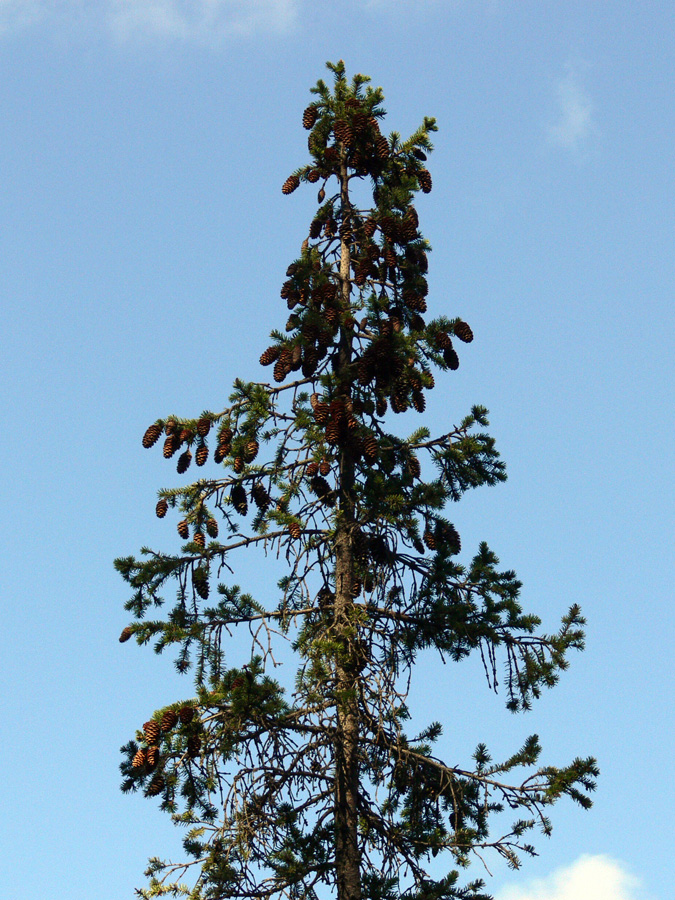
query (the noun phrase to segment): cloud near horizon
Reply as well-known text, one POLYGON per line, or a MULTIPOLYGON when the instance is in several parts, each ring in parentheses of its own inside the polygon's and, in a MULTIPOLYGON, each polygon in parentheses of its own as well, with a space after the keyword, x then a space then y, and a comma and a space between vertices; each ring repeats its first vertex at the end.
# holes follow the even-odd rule
POLYGON ((581 83, 579 66, 568 62, 566 75, 558 81, 556 89, 559 113, 557 122, 549 127, 548 132, 549 138, 552 142, 572 151, 578 151, 597 130, 593 119, 594 107, 589 95, 581 83))
POLYGON ((556 870, 547 878, 530 881, 521 886, 508 886, 496 894, 495 900, 639 900, 642 896, 640 881, 626 871, 615 859, 602 855, 584 855, 571 865, 556 870))
POLYGON ((18 31, 40 25, 56 30, 64 28, 70 31, 84 27, 108 31, 119 41, 155 38, 208 43, 218 43, 229 36, 245 35, 255 31, 286 31, 296 22, 300 0, 0 0, 0 34, 18 31))

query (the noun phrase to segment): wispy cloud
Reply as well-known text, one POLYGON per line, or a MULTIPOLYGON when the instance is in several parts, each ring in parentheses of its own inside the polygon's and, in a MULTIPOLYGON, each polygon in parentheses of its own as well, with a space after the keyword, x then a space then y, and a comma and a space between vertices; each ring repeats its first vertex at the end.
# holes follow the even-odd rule
POLYGON ((300 0, 0 0, 0 34, 13 32, 31 26, 48 23, 52 28, 63 27, 71 31, 86 23, 87 28, 107 31, 122 41, 156 38, 205 43, 219 43, 230 36, 243 35, 261 31, 286 31, 296 21, 300 0))
POLYGON ((623 868, 620 863, 606 856, 598 855, 594 856, 584 855, 569 867, 557 869, 548 878, 532 881, 520 887, 508 887, 497 893, 496 900, 637 900, 642 895, 640 891, 640 882, 623 868))
POLYGON ((594 105, 581 80, 581 74, 586 67, 578 63, 568 63, 566 73, 557 84, 558 120, 548 128, 549 140, 571 151, 578 151, 584 148, 597 129, 594 119, 594 105))

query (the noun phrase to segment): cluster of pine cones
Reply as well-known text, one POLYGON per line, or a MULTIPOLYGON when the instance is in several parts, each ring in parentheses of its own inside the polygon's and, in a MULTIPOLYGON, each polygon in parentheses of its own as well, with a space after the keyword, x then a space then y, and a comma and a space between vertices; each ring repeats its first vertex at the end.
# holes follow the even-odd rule
MULTIPOLYGON (((159 721, 155 719, 145 722, 143 726, 144 741, 132 758, 131 765, 138 775, 145 776, 155 772, 146 789, 146 796, 155 796, 161 793, 166 785, 165 777, 160 767, 163 761, 160 751, 160 737, 162 733, 170 733, 179 723, 184 726, 189 726, 195 720, 195 707, 191 705, 184 705, 178 710, 166 710, 159 721)), ((201 747, 201 740, 196 732, 188 736, 187 747, 187 753, 190 758, 196 757, 201 747)))

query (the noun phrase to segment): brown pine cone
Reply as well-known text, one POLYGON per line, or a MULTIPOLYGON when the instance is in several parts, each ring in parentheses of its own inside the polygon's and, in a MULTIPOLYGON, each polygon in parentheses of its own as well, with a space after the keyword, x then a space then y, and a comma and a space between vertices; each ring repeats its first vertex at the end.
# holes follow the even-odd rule
POLYGON ((306 475, 311 478, 317 475, 319 471, 319 465, 316 461, 311 461, 306 467, 306 475))
POLYGON ((423 538, 425 544, 431 551, 435 550, 437 545, 436 538, 433 532, 427 527, 424 533, 423 538))
POLYGON ((208 456, 209 451, 207 446, 204 444, 199 446, 196 452, 195 457, 196 465, 201 467, 207 462, 208 456))
POLYGON ((431 192, 432 186, 432 179, 430 174, 427 169, 423 168, 419 172, 417 176, 420 187, 423 193, 427 194, 431 192))
POLYGON ((291 537, 296 540, 300 538, 302 533, 300 525, 296 522, 291 522, 288 526, 288 530, 291 537))
POLYGON ((207 436, 211 427, 211 419, 203 417, 198 420, 197 425, 197 432, 199 436, 203 437, 207 436))
POLYGON ((153 446, 157 441, 161 435, 163 430, 162 425, 155 423, 148 427, 142 439, 142 446, 147 449, 153 446))
POLYGON ((364 453, 367 459, 371 461, 376 460, 378 453, 378 442, 376 438, 373 434, 369 434, 364 439, 364 453))
POLYGON ((167 710, 162 717, 160 726, 162 732, 167 732, 173 729, 178 722, 178 714, 173 710, 167 710))
POLYGON ((377 416, 381 418, 386 414, 388 406, 387 401, 385 397, 379 396, 376 401, 376 412, 377 416))
POLYGON ((119 643, 123 643, 129 640, 133 636, 133 632, 130 626, 126 626, 122 631, 119 638, 119 643))
POLYGON ((146 764, 149 770, 154 769, 159 761, 159 748, 155 745, 147 748, 146 755, 146 764))
POLYGON ((311 481, 311 489, 320 499, 330 493, 330 487, 326 479, 319 475, 315 475, 311 481))
POLYGON ((276 361, 278 358, 280 351, 279 345, 267 348, 260 357, 260 364, 263 366, 267 366, 276 361))
POLYGON ((186 540, 189 538, 189 529, 187 521, 185 519, 178 522, 177 529, 180 537, 186 540))
POLYGON ((424 412, 425 408, 425 398, 420 390, 413 390, 411 395, 412 399, 412 404, 416 411, 420 413, 424 412))
POLYGON ((186 705, 181 707, 178 714, 181 724, 186 725, 192 722, 195 714, 195 708, 190 705, 186 705))
POLYGON ((201 749, 202 744, 201 739, 198 735, 192 735, 188 738, 187 745, 187 750, 189 758, 194 758, 198 756, 201 749))
POLYGON ((200 531, 195 531, 192 540, 196 545, 202 549, 206 548, 205 547, 205 538, 204 534, 200 531))
POLYGON ((377 155, 380 159, 386 159, 389 155, 389 145, 387 139, 382 134, 375 140, 375 151, 377 155))
POLYGON ((320 235, 323 227, 323 223, 322 219, 314 218, 310 224, 309 231, 309 237, 312 239, 317 239, 320 235))
POLYGON ((177 435, 175 433, 168 436, 164 442, 163 453, 164 458, 167 459, 173 455, 180 446, 180 441, 177 435))
POLYGON ((179 457, 177 465, 177 472, 182 475, 189 467, 191 463, 192 459, 192 452, 188 449, 179 457))
POLYGON ((329 410, 329 405, 324 402, 318 402, 314 408, 314 416, 317 424, 321 425, 325 424, 328 420, 329 410))
POLYGON ((447 348, 443 351, 443 357, 444 361, 448 367, 452 370, 457 370, 459 366, 459 359, 455 349, 451 347, 447 348))
POLYGON ((136 769, 141 769, 145 765, 146 759, 146 750, 143 748, 139 748, 135 754, 132 760, 131 766, 136 769))
POLYGON ((241 482, 237 482, 231 489, 231 501, 233 506, 238 513, 242 515, 246 514, 248 508, 247 501, 246 492, 241 482))
POLYGON ((206 524, 206 530, 209 536, 214 539, 218 537, 219 530, 217 521, 214 517, 208 517, 206 524))
POLYGON ((244 461, 243 457, 239 455, 235 457, 233 465, 234 471, 236 474, 240 474, 244 468, 244 461))
POLYGON ((414 454, 410 454, 407 459, 406 464, 406 468, 409 474, 414 478, 419 478, 421 474, 421 468, 419 460, 414 454))
POLYGON ((165 498, 161 498, 156 505, 156 516, 161 519, 165 517, 167 513, 168 509, 168 503, 165 498))
POLYGON ((194 588, 199 597, 205 600, 208 599, 209 593, 209 584, 206 571, 200 567, 193 571, 192 579, 194 588))
POLYGON ((147 796, 156 796, 161 793, 164 788, 165 784, 164 777, 160 774, 156 774, 153 778, 148 787, 146 792, 147 796))
POLYGON ((322 476, 326 476, 330 473, 331 469, 330 465, 326 459, 322 459, 319 466, 319 471, 322 476))
POLYGON ((466 343, 470 343, 474 338, 472 330, 468 324, 462 320, 455 323, 454 330, 455 335, 461 340, 466 343))
POLYGON ((219 465, 225 458, 229 453, 231 447, 230 443, 219 443, 214 454, 214 462, 219 465))
POLYGON ((318 115, 318 110, 316 106, 310 105, 304 110, 302 120, 303 128, 310 130, 316 122, 318 115))
POLYGON ((261 482, 256 482, 251 489, 251 496, 258 509, 265 511, 268 507, 271 501, 270 497, 261 482))
POLYGON ((315 183, 319 181, 320 175, 319 171, 315 169, 311 169, 307 174, 307 181, 310 183, 315 183))
POLYGON ((143 724, 143 729, 147 743, 151 745, 156 743, 159 737, 160 729, 159 723, 154 720, 149 720, 143 724))
POLYGON ((282 187, 282 193, 286 195, 290 194, 298 188, 300 183, 298 176, 292 175, 287 178, 282 187))
POLYGON ((325 432, 325 436, 327 441, 332 444, 335 444, 339 441, 340 429, 339 423, 335 421, 331 421, 326 425, 325 432))
POLYGON ((286 375, 286 364, 279 359, 275 364, 273 371, 273 377, 275 382, 279 383, 283 382, 286 375))

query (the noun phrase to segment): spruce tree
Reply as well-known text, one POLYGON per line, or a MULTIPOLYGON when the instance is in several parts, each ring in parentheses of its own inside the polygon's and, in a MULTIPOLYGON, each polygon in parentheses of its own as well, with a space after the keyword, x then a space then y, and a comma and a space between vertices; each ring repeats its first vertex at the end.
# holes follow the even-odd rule
POLYGON ((175 518, 183 546, 174 552, 141 551, 142 556, 117 559, 116 567, 134 591, 126 607, 135 617, 119 638, 176 650, 177 669, 194 673, 195 693, 153 713, 123 750, 123 790, 142 790, 186 829, 184 862, 150 861, 144 898, 168 894, 196 898, 280 898, 358 900, 487 898, 482 880, 461 884, 458 871, 490 849, 516 868, 522 855, 536 852, 527 839, 531 829, 551 830, 547 809, 565 794, 586 808, 597 771, 595 760, 578 758, 563 768, 541 765, 536 734, 504 762, 495 762, 483 744, 461 768, 433 753, 442 725, 435 722, 416 735, 406 732, 408 678, 419 651, 430 648, 456 663, 475 652, 483 658, 488 684, 496 686, 498 661, 506 663, 506 705, 512 712, 524 709, 567 668, 567 650, 583 648, 583 620, 578 606, 571 607, 556 634, 538 634, 539 619, 519 606, 520 583, 483 542, 469 563, 459 563, 461 538, 445 511, 470 488, 495 484, 506 478, 483 407, 476 406, 449 431, 436 436, 410 419, 425 410, 425 393, 435 387, 434 372, 458 369, 458 345, 474 339, 470 326, 460 318, 426 318, 429 245, 420 232, 414 198, 433 186, 426 162, 436 124, 431 117, 408 139, 382 133, 383 93, 360 74, 348 82, 343 62, 330 65, 332 88, 319 79, 302 119, 311 159, 283 182, 284 195, 307 183, 318 188, 318 205, 299 255, 289 266, 280 294, 291 312, 284 331, 274 331, 260 362, 272 367, 273 382, 236 381, 226 409, 192 418, 168 417, 149 425, 142 442, 147 449, 163 438, 163 457, 176 458, 178 473, 211 460, 219 467, 188 486, 159 491, 157 517, 175 518), (287 567, 275 593, 268 584, 263 601, 220 578, 234 570, 237 550, 246 546, 265 554, 283 558, 287 567), (286 690, 270 675, 273 640, 287 637, 298 661, 294 689, 286 690), (226 667, 225 644, 237 628, 252 629, 260 651, 238 667, 226 667), (490 833, 496 812, 511 810, 514 821, 499 837, 490 833), (358 194, 373 198, 369 209, 359 207, 358 194), (163 606, 163 618, 146 617, 163 606))

